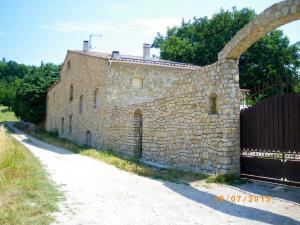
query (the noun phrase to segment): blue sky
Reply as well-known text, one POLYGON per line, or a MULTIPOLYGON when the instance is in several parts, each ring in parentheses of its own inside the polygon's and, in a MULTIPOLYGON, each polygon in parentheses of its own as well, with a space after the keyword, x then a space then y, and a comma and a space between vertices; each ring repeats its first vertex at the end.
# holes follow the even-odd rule
MULTIPOLYGON (((108 1, 96 0, 86 0, 82 1, 68 0, 8 0, 0 0, 0 58, 4 57, 9 60, 14 60, 20 63, 31 64, 40 64, 41 61, 47 62, 62 63, 68 49, 78 50, 82 50, 82 41, 88 38, 91 33, 101 33, 102 37, 93 39, 93 51, 108 52, 118 50, 123 54, 142 55, 142 44, 146 42, 151 43, 157 32, 165 33, 167 26, 179 25, 183 17, 187 21, 195 16, 198 17, 208 16, 209 17, 221 8, 229 9, 235 6, 239 9, 246 7, 254 8, 258 14, 259 13, 279 0, 238 0, 234 1, 230 0, 153 0, 149 1, 133 0, 122 1, 112 0, 108 1)), ((281 27, 293 43, 300 40, 299 36, 300 20, 281 27)), ((156 50, 151 53, 158 53, 156 50)))

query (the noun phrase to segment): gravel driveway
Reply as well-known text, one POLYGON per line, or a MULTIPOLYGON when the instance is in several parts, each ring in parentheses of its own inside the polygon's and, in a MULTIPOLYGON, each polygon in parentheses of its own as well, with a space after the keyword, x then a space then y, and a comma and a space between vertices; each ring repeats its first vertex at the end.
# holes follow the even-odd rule
POLYGON ((105 163, 58 148, 35 139, 16 130, 13 136, 27 147, 44 165, 53 181, 58 184, 60 188, 65 194, 65 201, 60 203, 61 211, 55 214, 57 220, 55 224, 78 225, 94 225, 98 224, 105 225, 137 225, 158 224, 162 225, 222 224, 300 224, 300 189, 296 189, 261 183, 254 183, 233 187, 224 185, 208 184, 201 182, 188 185, 150 179, 125 172, 105 163), (249 202, 249 195, 267 195, 271 196, 270 202, 260 202, 249 202), (220 202, 215 200, 218 195, 229 196, 229 201, 220 202), (234 200, 232 196, 241 196, 240 203, 236 202, 238 197, 234 200))

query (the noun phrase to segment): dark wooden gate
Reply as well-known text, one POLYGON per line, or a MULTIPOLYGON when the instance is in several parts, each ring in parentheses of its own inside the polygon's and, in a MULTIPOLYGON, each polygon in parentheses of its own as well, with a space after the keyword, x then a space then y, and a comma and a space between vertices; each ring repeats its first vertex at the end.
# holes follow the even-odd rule
POLYGON ((242 110, 240 114, 241 152, 241 176, 248 177, 298 185, 300 185, 300 95, 296 94, 282 94, 270 97, 255 105, 249 108, 242 110))

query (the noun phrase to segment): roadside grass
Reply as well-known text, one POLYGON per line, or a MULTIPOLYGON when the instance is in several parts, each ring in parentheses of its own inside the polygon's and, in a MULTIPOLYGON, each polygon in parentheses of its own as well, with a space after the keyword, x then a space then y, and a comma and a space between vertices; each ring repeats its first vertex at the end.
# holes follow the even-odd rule
POLYGON ((0 122, 11 121, 18 121, 18 120, 15 116, 14 112, 9 110, 8 107, 0 105, 0 122))
MULTIPOLYGON (((245 182, 238 175, 234 174, 220 174, 215 176, 211 176, 204 174, 189 172, 184 171, 175 169, 160 169, 152 167, 144 163, 136 158, 127 158, 118 154, 114 152, 110 151, 97 150, 84 147, 76 144, 68 140, 58 138, 57 133, 42 130, 37 132, 30 132, 29 134, 38 139, 54 145, 60 147, 67 149, 75 153, 78 153, 82 155, 88 156, 115 166, 118 168, 138 175, 175 182, 179 182, 188 183, 190 182, 204 180, 209 183, 230 184, 230 185, 241 184, 245 182)), ((24 127, 20 127, 20 125, 16 126, 24 130, 24 127)))
POLYGON ((57 202, 62 198, 62 194, 58 190, 56 186, 50 181, 49 181, 46 173, 39 161, 21 144, 11 137, 2 125, 0 128, 0 224, 6 225, 17 224, 49 224, 55 219, 49 214, 58 210, 57 202))
POLYGON ((217 183, 222 184, 239 185, 249 182, 244 179, 242 179, 234 173, 225 173, 227 174, 223 174, 213 175, 207 178, 206 181, 208 183, 217 183))
MULTIPOLYGON (((111 151, 106 151, 93 149, 78 145, 68 140, 58 138, 57 134, 53 132, 49 132, 43 130, 36 132, 29 132, 30 135, 38 139, 54 145, 60 147, 67 149, 73 152, 99 160, 107 163, 113 165, 118 168, 141 176, 149 177, 157 179, 169 180, 170 181, 177 182, 181 181, 182 182, 194 180, 201 180, 208 177, 207 175, 188 172, 172 169, 160 169, 149 166, 136 158, 127 158, 116 153, 111 151)), ((24 130, 24 127, 17 125, 17 128, 24 130)))

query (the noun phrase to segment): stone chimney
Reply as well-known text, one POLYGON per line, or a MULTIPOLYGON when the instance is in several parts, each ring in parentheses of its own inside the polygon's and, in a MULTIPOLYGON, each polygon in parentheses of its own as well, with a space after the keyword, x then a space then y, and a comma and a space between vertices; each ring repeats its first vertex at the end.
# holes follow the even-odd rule
POLYGON ((143 58, 146 59, 150 59, 150 51, 151 45, 146 43, 144 43, 143 46, 143 58))
POLYGON ((113 59, 117 59, 121 56, 120 55, 119 51, 113 51, 112 54, 111 58, 113 59))
POLYGON ((85 40, 83 42, 83 52, 88 52, 89 50, 89 41, 85 40))

